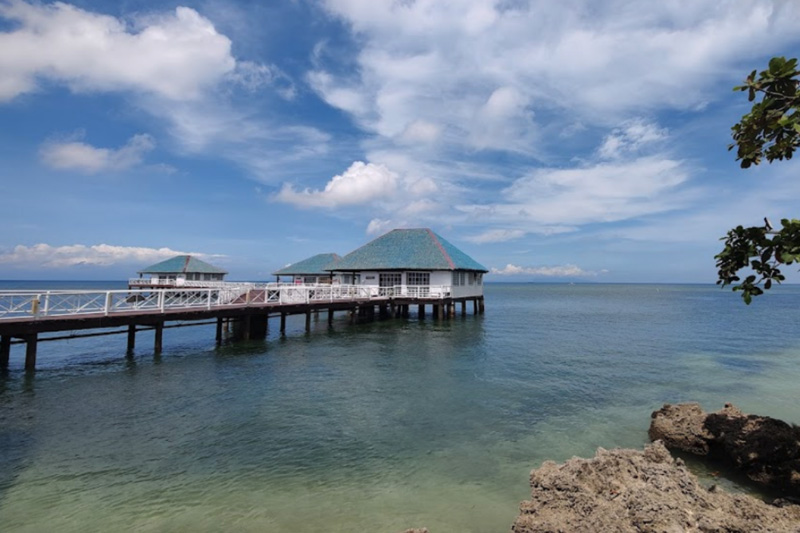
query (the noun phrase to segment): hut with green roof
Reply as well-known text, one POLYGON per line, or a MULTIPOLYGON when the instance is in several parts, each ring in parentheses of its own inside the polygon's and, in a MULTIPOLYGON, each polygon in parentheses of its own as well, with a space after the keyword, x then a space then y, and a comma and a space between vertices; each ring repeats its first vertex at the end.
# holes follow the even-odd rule
POLYGON ((281 282, 281 276, 290 278, 291 282, 295 283, 310 284, 330 284, 332 280, 330 269, 334 267, 342 259, 337 253, 322 253, 292 264, 273 272, 278 282, 281 282))
POLYGON ((480 297, 483 293, 483 274, 489 272, 486 268, 429 228, 412 229, 395 229, 377 238, 345 256, 333 268, 328 268, 341 283, 372 286, 377 294, 420 296, 480 297))
POLYGON ((138 271, 139 278, 130 280, 129 287, 146 287, 155 288, 160 287, 193 286, 198 287, 206 284, 224 281, 224 276, 229 272, 210 264, 191 255, 179 255, 138 271))

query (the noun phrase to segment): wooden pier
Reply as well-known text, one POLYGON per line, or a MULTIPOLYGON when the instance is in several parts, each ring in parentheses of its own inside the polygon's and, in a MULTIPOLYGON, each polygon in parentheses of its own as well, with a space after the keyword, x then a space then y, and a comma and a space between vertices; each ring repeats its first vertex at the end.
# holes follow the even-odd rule
POLYGON ((271 318, 279 319, 280 334, 286 333, 286 316, 305 315, 305 329, 310 331, 312 314, 326 312, 329 327, 333 322, 335 312, 347 312, 351 324, 380 319, 409 317, 411 308, 416 305, 418 317, 424 320, 428 307, 433 318, 441 320, 467 314, 470 302, 472 314, 484 313, 483 294, 471 294, 458 287, 440 286, 419 286, 369 287, 346 285, 228 284, 212 288, 103 291, 0 291, 0 369, 8 369, 12 343, 25 343, 25 370, 35 371, 38 342, 70 338, 127 333, 127 348, 130 353, 135 348, 137 331, 154 330, 154 352, 159 353, 163 349, 163 329, 185 325, 169 323, 216 324, 216 343, 222 343, 226 330, 240 340, 266 338, 271 318), (44 333, 73 332, 82 330, 105 330, 98 332, 41 337, 44 333))

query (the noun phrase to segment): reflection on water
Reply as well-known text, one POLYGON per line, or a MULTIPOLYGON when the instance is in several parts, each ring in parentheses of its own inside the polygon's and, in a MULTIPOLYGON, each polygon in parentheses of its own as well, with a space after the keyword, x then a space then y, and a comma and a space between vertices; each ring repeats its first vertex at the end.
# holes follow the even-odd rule
POLYGON ((393 532, 424 525, 435 531, 508 531, 520 501, 528 496, 528 471, 544 460, 593 455, 595 447, 638 447, 645 443, 650 412, 665 402, 696 400, 713 410, 730 400, 748 411, 766 413, 796 422, 799 418, 795 403, 800 333, 796 332, 800 292, 790 287, 746 308, 730 293, 703 286, 487 285, 487 314, 442 322, 412 319, 348 326, 342 317, 329 331, 324 314, 307 336, 302 319, 288 321, 288 337, 280 338, 274 328, 267 340, 214 347, 214 326, 166 330, 162 357, 153 359, 148 333, 138 336, 136 353, 126 359, 124 336, 45 343, 40 348, 41 370, 32 378, 21 371, 19 353, 12 353, 13 368, 0 382, 0 513, 5 531, 100 530, 384 531, 393 532))

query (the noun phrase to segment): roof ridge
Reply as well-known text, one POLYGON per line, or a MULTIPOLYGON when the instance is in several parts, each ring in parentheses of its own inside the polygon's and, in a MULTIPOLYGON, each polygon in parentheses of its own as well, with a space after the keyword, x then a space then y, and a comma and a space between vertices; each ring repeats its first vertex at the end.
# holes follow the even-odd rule
POLYGON ((182 272, 185 273, 187 272, 189 263, 192 257, 191 256, 191 255, 186 254, 184 264, 182 272))
POLYGON ((446 251, 436 235, 430 228, 425 228, 444 257, 452 270, 455 270, 455 265, 452 259, 447 251, 446 251))

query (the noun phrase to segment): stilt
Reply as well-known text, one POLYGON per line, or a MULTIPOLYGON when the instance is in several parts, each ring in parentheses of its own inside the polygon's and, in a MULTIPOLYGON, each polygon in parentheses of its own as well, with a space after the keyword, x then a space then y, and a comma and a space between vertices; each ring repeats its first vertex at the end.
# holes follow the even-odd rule
POLYGON ((409 310, 410 306, 406 304, 402 305, 402 314, 403 318, 409 318, 409 310))
POLYGON ((332 309, 328 309, 328 326, 332 328, 334 315, 334 310, 332 309))
POLYGON ((216 344, 219 345, 222 343, 223 337, 223 323, 224 319, 222 317, 218 317, 216 324, 216 334, 215 336, 216 344))
POLYGON ((443 320, 444 316, 444 304, 438 304, 440 305, 435 305, 434 307, 437 317, 439 320, 443 320))
POLYGON ((38 338, 37 334, 31 334, 24 337, 26 344, 26 348, 25 371, 34 371, 36 366, 37 350, 38 338))
POLYGON ((160 354, 162 350, 163 344, 163 332, 164 322, 159 322, 155 324, 155 327, 154 352, 157 354, 160 354))
POLYGON ((251 319, 250 315, 244 315, 241 319, 241 331, 240 336, 242 340, 250 340, 250 333, 251 319))
POLYGON ((484 300, 482 296, 480 299, 479 297, 479 313, 482 314, 484 313, 485 309, 484 304, 484 300))
POLYGON ((311 326, 311 314, 313 313, 309 310, 310 311, 306 311, 305 318, 305 330, 307 333, 310 332, 311 326))
POLYGON ((397 313, 396 306, 394 302, 393 301, 390 305, 390 317, 394 319, 395 318, 397 318, 397 313))
POLYGON ((280 331, 281 335, 285 335, 286 329, 286 313, 281 313, 280 318, 280 331))
POLYGON ((4 336, 6 335, 0 337, 0 369, 7 369, 9 365, 11 338, 10 336, 4 336))
POLYGON ((127 352, 133 352, 135 347, 136 329, 136 325, 131 323, 128 327, 127 340, 127 352))
POLYGON ((424 319, 425 317, 425 305, 423 304, 419 304, 418 307, 418 318, 420 319, 424 319))
POLYGON ((233 320, 229 317, 230 318, 225 319, 225 334, 228 335, 231 333, 231 320, 233 320))
POLYGON ((464 316, 466 315, 466 300, 465 300, 461 302, 461 315, 464 316))
POLYGON ((478 314, 478 300, 479 299, 475 298, 472 300, 473 304, 473 314, 476 315, 478 314))

